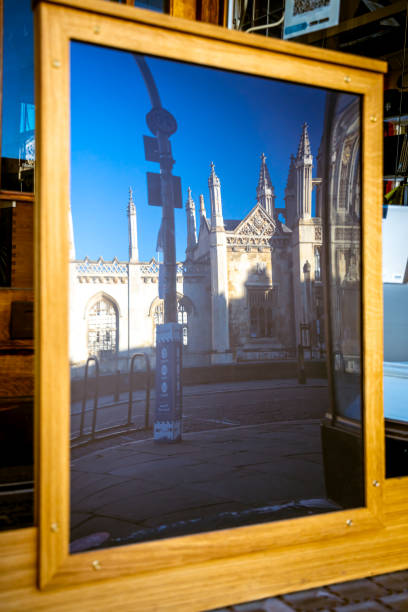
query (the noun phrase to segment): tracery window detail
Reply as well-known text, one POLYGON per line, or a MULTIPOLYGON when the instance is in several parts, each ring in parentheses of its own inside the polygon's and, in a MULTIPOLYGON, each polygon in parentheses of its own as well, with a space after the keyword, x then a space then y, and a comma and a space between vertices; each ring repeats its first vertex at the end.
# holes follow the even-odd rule
POLYGON ((105 356, 117 352, 117 342, 118 338, 117 319, 118 321, 117 311, 113 303, 102 296, 89 310, 87 315, 88 333, 88 355, 105 356))
MULTIPOLYGON (((184 346, 188 346, 188 313, 187 309, 183 303, 181 299, 177 301, 177 309, 178 313, 177 317, 178 321, 177 322, 182 325, 182 341, 184 346)), ((164 304, 162 300, 156 305, 153 313, 154 331, 154 346, 156 343, 156 325, 164 323, 164 304)))

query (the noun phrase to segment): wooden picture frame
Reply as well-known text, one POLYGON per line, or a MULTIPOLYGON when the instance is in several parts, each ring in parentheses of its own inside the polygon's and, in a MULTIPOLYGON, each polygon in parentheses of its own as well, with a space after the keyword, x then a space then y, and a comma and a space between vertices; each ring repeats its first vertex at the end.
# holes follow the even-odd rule
POLYGON ((97 602, 107 607, 121 601, 125 609, 133 607, 135 600, 141 609, 201 610, 404 567, 408 563, 404 511, 408 504, 404 500, 408 479, 386 482, 384 474, 384 433, 382 395, 381 191, 382 159, 382 83, 385 63, 329 51, 308 47, 235 32, 95 0, 45 0, 37 3, 35 11, 36 45, 37 162, 36 175, 36 330, 36 434, 37 446, 38 586, 54 593, 41 595, 57 609, 65 597, 73 602, 97 602), (71 555, 69 551, 69 389, 68 344, 68 230, 70 143, 69 86, 69 42, 73 40, 152 55, 362 95, 362 185, 362 277, 364 382, 365 507, 323 515, 207 533, 71 555))

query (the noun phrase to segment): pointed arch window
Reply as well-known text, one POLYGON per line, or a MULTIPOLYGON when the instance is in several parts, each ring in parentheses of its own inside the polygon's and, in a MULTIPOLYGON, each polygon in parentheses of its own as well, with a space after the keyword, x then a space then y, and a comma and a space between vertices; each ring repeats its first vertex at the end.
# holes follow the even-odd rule
POLYGON ((87 315, 88 341, 88 355, 108 356, 117 352, 118 344, 118 313, 114 304, 105 297, 102 297, 89 308, 87 315))
MULTIPOLYGON (((188 345, 188 311, 186 306, 183 301, 183 298, 177 300, 177 322, 182 325, 182 335, 183 345, 186 346, 188 345)), ((162 300, 155 306, 153 313, 154 331, 154 346, 156 343, 156 325, 164 323, 164 304, 162 300)))

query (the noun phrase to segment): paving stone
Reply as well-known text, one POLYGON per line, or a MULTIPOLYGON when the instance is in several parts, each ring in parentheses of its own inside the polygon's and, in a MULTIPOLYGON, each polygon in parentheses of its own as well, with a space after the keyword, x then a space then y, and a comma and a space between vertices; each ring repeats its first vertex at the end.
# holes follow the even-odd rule
POLYGON ((358 603, 352 603, 345 606, 338 607, 332 608, 335 612, 389 612, 390 608, 382 604, 377 601, 372 600, 358 603))
POLYGON ((371 599, 378 599, 388 594, 384 587, 368 579, 362 579, 334 585, 330 585, 330 591, 343 598, 348 602, 359 602, 371 599))
POLYGON ((267 599, 254 601, 234 606, 232 607, 233 612, 293 612, 293 608, 288 605, 281 600, 277 598, 269 598, 267 599))
POLYGON ((179 486, 161 490, 118 499, 111 499, 103 506, 99 508, 98 513, 118 519, 134 521, 143 521, 166 514, 171 514, 191 508, 201 508, 210 505, 223 504, 231 500, 211 494, 208 490, 200 491, 185 487, 179 486))
POLYGON ((96 512, 103 508, 111 503, 115 506, 122 503, 130 505, 134 505, 139 497, 155 491, 156 490, 164 491, 165 487, 151 481, 138 479, 126 480, 117 478, 118 482, 112 485, 106 486, 96 493, 91 494, 80 501, 76 500, 75 491, 72 495, 72 505, 77 511, 88 512, 96 512))
POLYGON ((71 512, 70 517, 70 525, 71 529, 75 528, 86 520, 90 518, 90 513, 78 512, 71 512))
POLYGON ((376 576, 372 578, 376 583, 381 585, 385 588, 392 591, 401 591, 408 590, 408 570, 381 575, 376 576))
POLYGON ((122 537, 140 529, 140 525, 136 523, 132 523, 128 521, 118 520, 103 516, 91 516, 89 519, 72 528, 71 533, 71 540, 74 540, 88 536, 95 533, 104 532, 109 532, 112 537, 122 537))
MULTIPOLYGON (((105 474, 97 474, 71 469, 71 502, 74 508, 78 502, 92 495, 96 494, 103 489, 122 482, 125 479, 105 474)), ((82 508, 76 508, 80 511, 82 508)))
POLYGON ((265 608, 262 601, 256 601, 233 606, 233 609, 232 607, 233 612, 265 612, 265 608))
POLYGON ((276 598, 270 598, 266 600, 265 601, 265 612, 293 612, 293 608, 291 607, 280 599, 276 598))
POLYGON ((393 610, 401 612, 408 612, 408 592, 401 593, 390 595, 381 599, 382 602, 388 606, 393 610))
POLYGON ((294 593, 283 596, 284 602, 290 606, 292 606, 298 610, 314 612, 328 608, 333 608, 337 605, 338 606, 346 603, 343 599, 332 593, 325 588, 319 588, 294 593))

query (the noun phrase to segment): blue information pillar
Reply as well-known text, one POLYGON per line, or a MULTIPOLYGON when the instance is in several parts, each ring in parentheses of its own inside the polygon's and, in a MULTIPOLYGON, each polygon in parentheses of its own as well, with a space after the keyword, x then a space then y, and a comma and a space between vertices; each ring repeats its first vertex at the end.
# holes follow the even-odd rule
POLYGON ((180 442, 182 438, 181 424, 182 416, 182 385, 181 381, 182 355, 182 325, 174 322, 156 325, 156 369, 155 384, 156 394, 154 428, 154 440, 160 442, 180 442))

